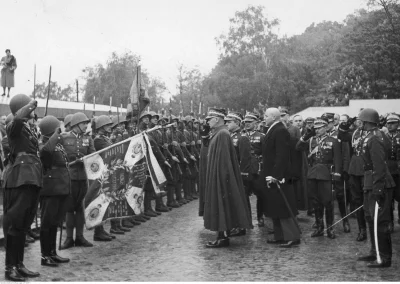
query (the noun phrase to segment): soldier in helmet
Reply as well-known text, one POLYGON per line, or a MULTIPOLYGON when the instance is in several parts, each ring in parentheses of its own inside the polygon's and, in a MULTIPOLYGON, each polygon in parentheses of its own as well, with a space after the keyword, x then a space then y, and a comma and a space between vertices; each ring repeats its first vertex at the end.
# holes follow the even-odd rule
POLYGON ((328 228, 332 226, 334 218, 333 213, 333 195, 331 187, 332 177, 337 180, 340 179, 340 175, 342 164, 342 157, 340 144, 337 139, 327 135, 327 129, 328 121, 322 118, 318 118, 314 123, 314 127, 301 137, 296 146, 298 150, 306 151, 307 154, 309 167, 307 177, 308 181, 307 185, 314 209, 317 228, 311 235, 311 237, 318 237, 324 235, 324 223, 323 219, 325 210, 326 218, 327 234, 329 238, 333 239, 336 237, 333 228, 328 228))
POLYGON ((84 210, 82 203, 87 191, 87 179, 82 160, 85 155, 95 152, 93 141, 89 135, 85 134, 88 124, 90 121, 85 114, 81 112, 77 112, 73 116, 70 123, 71 131, 67 133, 62 133, 62 144, 67 154, 69 162, 76 162, 70 166, 71 182, 71 194, 67 200, 66 229, 67 237, 61 248, 66 249, 76 246, 89 247, 94 246, 84 238, 83 232, 85 221, 84 210), (75 227, 75 241, 73 238, 73 233, 75 227))
POLYGON ((391 218, 390 214, 392 201, 393 191, 395 184, 391 175, 387 164, 385 160, 385 153, 384 134, 378 129, 379 121, 379 116, 376 110, 365 108, 360 112, 358 117, 362 123, 362 129, 367 133, 360 143, 362 146, 362 156, 365 162, 364 167, 364 207, 365 217, 370 231, 371 249, 368 255, 358 258, 359 261, 368 261, 372 262, 377 260, 377 252, 375 246, 373 220, 377 217, 377 232, 379 251, 381 259, 381 263, 376 262, 368 265, 371 268, 391 267, 392 249, 390 227, 391 218), (380 210, 375 210, 377 205, 380 210), (375 217, 375 212, 379 213, 375 217))
MULTIPOLYGON (((95 150, 98 151, 108 147, 112 145, 111 141, 109 137, 112 131, 111 127, 113 123, 109 116, 105 115, 101 115, 94 120, 94 124, 93 126, 95 134, 95 137, 93 141, 95 150)), ((106 232, 104 229, 103 225, 95 226, 93 240, 96 241, 110 241, 115 238, 115 236, 106 232)))
POLYGON ((43 187, 40 192, 41 223, 40 232, 40 240, 42 257, 40 264, 44 266, 57 267, 59 263, 66 263, 70 260, 57 255, 56 249, 57 229, 63 220, 65 214, 66 202, 71 190, 71 183, 68 165, 68 158, 62 143, 62 139, 60 126, 61 124, 59 120, 53 116, 50 115, 43 118, 39 125, 40 130, 42 134, 42 143, 40 152, 40 156, 42 161, 44 173, 43 180, 43 187))
POLYGON ((71 127, 70 126, 71 120, 73 116, 73 114, 69 114, 65 116, 64 120, 64 124, 65 132, 67 132, 71 131, 71 127))
POLYGON ((112 117, 112 130, 111 139, 112 143, 117 143, 126 139, 129 138, 129 135, 126 129, 125 125, 127 122, 126 118, 124 116, 120 115, 118 116, 116 115, 112 117))
POLYGON ((24 264, 24 250, 26 234, 34 218, 38 203, 40 189, 42 186, 42 167, 39 155, 38 133, 32 131, 28 121, 34 118, 34 111, 37 106, 37 102, 22 94, 13 97, 10 101, 10 108, 14 117, 11 122, 7 125, 6 129, 10 150, 8 161, 9 165, 4 174, 4 208, 3 227, 5 239, 5 279, 13 281, 25 281, 25 277, 38 277, 39 273, 33 272, 27 269, 24 264))
MULTIPOLYGON (((394 208, 394 202, 395 200, 400 204, 400 177, 399 175, 400 171, 400 133, 398 129, 400 122, 400 117, 394 113, 390 113, 386 119, 386 123, 388 131, 387 135, 389 142, 389 148, 388 159, 387 163, 391 174, 396 185, 394 189, 393 196, 393 204, 391 212, 391 216, 392 220, 391 225, 391 231, 394 227, 394 218, 393 214, 394 208)), ((398 216, 398 221, 400 225, 400 211, 399 209, 398 216)), ((398 208, 400 209, 399 204, 398 208)))

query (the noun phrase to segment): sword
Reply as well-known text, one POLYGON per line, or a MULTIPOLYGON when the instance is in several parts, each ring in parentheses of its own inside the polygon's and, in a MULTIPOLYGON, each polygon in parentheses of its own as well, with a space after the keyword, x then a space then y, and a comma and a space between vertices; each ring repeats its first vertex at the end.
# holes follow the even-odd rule
POLYGON ((347 201, 346 186, 346 180, 343 180, 344 186, 344 195, 345 209, 345 214, 347 214, 347 201))
POLYGON ((382 260, 380 256, 378 241, 377 227, 378 219, 378 213, 379 207, 378 202, 375 203, 374 226, 374 231, 375 245, 376 249, 377 263, 380 264, 382 263, 382 260))
POLYGON ((344 217, 329 227, 324 230, 324 232, 333 227, 349 216, 351 215, 363 207, 363 205, 362 205, 350 213, 348 214, 344 217))

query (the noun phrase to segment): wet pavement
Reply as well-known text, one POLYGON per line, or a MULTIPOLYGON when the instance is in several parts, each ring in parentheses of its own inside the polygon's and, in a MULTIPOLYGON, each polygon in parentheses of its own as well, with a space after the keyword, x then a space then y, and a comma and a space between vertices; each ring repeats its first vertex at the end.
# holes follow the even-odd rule
MULTIPOLYGON (((369 241, 361 243, 355 241, 358 230, 355 219, 350 218, 352 233, 345 234, 340 223, 336 228, 337 238, 332 241, 326 237, 310 238, 313 218, 307 217, 305 212, 300 212, 299 219, 303 234, 302 245, 289 249, 283 249, 271 244, 266 244, 266 238, 274 235, 268 235, 265 228, 255 228, 242 237, 232 238, 230 247, 217 249, 206 249, 204 246, 207 241, 215 239, 215 233, 205 230, 202 218, 198 217, 198 201, 193 201, 182 207, 161 215, 133 228, 131 232, 124 235, 111 242, 94 242, 94 248, 72 248, 58 253, 63 256, 71 258, 71 262, 57 268, 41 267, 40 262, 40 246, 38 241, 26 248, 25 261, 27 267, 41 273, 41 277, 29 280, 38 281, 400 281, 400 259, 399 255, 400 243, 400 225, 395 222, 395 231, 392 236, 393 246, 393 254, 392 267, 385 269, 368 269, 365 262, 356 262, 356 257, 369 251, 369 241)), ((253 210, 253 224, 257 225, 254 211, 256 198, 252 195, 251 199, 253 210)), ((4 249, 0 249, 0 266, 4 268, 4 249)), ((93 231, 85 231, 85 237, 92 242, 93 231)), ((4 274, 0 274, 0 281, 4 281, 4 274)), ((109 223, 104 227, 109 230, 109 223)), ((340 219, 337 214, 335 220, 340 219)), ((271 226, 271 221, 266 222, 271 226)))

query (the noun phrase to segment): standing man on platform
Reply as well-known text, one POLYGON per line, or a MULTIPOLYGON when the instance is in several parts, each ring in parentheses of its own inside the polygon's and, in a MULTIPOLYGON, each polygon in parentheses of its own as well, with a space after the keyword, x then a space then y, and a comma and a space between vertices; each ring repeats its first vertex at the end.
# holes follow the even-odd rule
POLYGON ((2 66, 1 73, 1 84, 3 88, 3 92, 2 96, 5 96, 5 91, 7 87, 8 91, 7 97, 9 97, 11 88, 14 87, 14 73, 17 66, 16 58, 12 55, 11 54, 10 49, 8 49, 4 52, 6 52, 6 56, 1 58, 0 65, 2 66))

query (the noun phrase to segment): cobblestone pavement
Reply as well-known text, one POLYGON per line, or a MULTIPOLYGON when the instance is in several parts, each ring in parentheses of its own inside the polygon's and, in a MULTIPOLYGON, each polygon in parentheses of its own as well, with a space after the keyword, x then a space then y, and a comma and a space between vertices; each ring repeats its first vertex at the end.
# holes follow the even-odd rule
MULTIPOLYGON (((40 247, 38 241, 26 248, 25 263, 29 269, 41 272, 41 277, 31 280, 38 281, 399 281, 400 258, 398 254, 400 246, 400 226, 396 222, 393 237, 393 259, 391 268, 373 270, 366 268, 366 263, 356 261, 357 256, 369 252, 369 241, 360 244, 354 240, 358 231, 355 219, 350 219, 352 233, 344 234, 340 223, 336 228, 337 238, 333 241, 326 237, 310 238, 312 221, 303 211, 298 217, 303 231, 303 239, 299 248, 283 249, 266 243, 267 234, 266 229, 256 227, 243 237, 231 238, 231 247, 216 249, 204 249, 204 243, 215 238, 215 233, 204 230, 202 218, 198 217, 198 201, 193 201, 188 204, 133 228, 132 232, 119 236, 114 241, 106 243, 94 242, 94 248, 74 248, 59 252, 60 255, 71 258, 71 262, 58 268, 41 267, 40 262, 40 247)), ((4 248, 0 252, 0 265, 4 268, 4 248)), ((86 231, 85 235, 88 240, 93 240, 93 231, 86 231)), ((255 207, 255 197, 251 196, 253 212, 255 207)), ((2 273, 0 281, 4 280, 2 273)), ((256 219, 252 221, 256 226, 256 219)), ((336 215, 336 221, 340 216, 336 215)))

